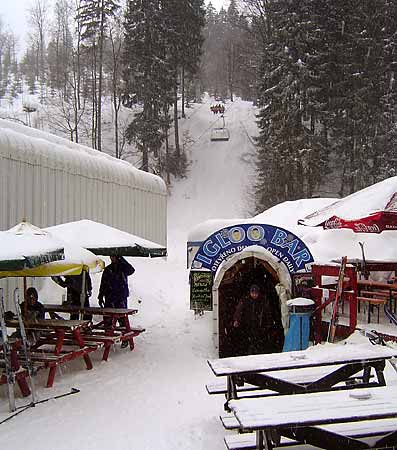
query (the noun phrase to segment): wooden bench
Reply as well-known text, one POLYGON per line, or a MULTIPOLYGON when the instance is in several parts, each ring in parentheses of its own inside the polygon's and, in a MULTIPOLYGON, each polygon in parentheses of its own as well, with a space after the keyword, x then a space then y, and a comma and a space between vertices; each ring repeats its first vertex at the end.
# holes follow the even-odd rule
POLYGON ((242 430, 255 433, 256 437, 255 441, 257 450, 278 448, 278 437, 283 436, 287 438, 296 440, 300 444, 313 445, 317 448, 330 449, 342 449, 347 448, 361 449, 394 448, 397 444, 397 392, 394 386, 379 386, 367 390, 333 391, 297 394, 280 397, 268 397, 233 400, 230 404, 232 410, 239 423, 242 430), (365 443, 361 441, 369 437, 374 438, 365 443))
MULTIPOLYGON (((356 439, 380 436, 396 431, 397 427, 397 419, 383 419, 377 421, 375 430, 374 428, 374 423, 367 421, 352 423, 326 425, 320 426, 317 428, 331 432, 345 435, 356 439)), ((225 436, 224 441, 228 450, 256 450, 256 435, 253 431, 249 433, 232 434, 225 436)), ((281 437, 280 444, 276 447, 286 447, 300 444, 296 441, 285 437, 281 437)), ((234 420, 238 423, 237 419, 234 420)))
POLYGON ((103 345, 104 349, 102 360, 107 361, 110 351, 111 347, 117 343, 127 341, 129 342, 131 352, 134 348, 134 342, 133 338, 140 335, 141 333, 146 331, 145 328, 139 327, 131 327, 129 331, 119 331, 115 330, 110 333, 107 333, 106 330, 94 330, 83 333, 83 337, 85 342, 92 342, 97 343, 103 345))
MULTIPOLYGON (((226 446, 228 450, 256 450, 256 433, 241 433, 239 434, 225 436, 224 441, 226 446)), ((300 445, 297 441, 287 438, 281 437, 280 443, 277 447, 283 447, 295 445, 300 445)))
POLYGON ((367 297, 359 296, 358 295, 357 300, 359 303, 363 302, 368 304, 368 313, 367 315, 369 324, 371 321, 371 307, 373 306, 377 307, 377 320, 379 324, 380 318, 380 306, 384 306, 388 301, 386 298, 372 297, 367 297))

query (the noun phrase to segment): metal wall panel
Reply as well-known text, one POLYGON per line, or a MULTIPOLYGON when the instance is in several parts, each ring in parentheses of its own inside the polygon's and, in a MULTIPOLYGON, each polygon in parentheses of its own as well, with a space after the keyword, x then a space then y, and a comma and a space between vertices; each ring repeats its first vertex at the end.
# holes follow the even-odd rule
POLYGON ((10 122, 0 120, 0 189, 0 229, 7 229, 24 218, 41 227, 86 218, 105 223, 154 241, 166 245, 166 220, 167 194, 164 182, 156 176, 144 173, 125 163, 64 139, 10 122))

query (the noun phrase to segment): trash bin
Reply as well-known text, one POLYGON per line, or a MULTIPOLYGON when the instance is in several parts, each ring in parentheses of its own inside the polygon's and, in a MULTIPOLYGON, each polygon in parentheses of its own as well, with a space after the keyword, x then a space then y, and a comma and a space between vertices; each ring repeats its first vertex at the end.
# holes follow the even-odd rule
POLYGON ((289 329, 285 338, 283 350, 284 352, 298 350, 303 350, 307 348, 309 343, 310 327, 310 319, 314 310, 315 302, 310 299, 301 297, 288 300, 287 303, 290 317, 289 324, 289 329))

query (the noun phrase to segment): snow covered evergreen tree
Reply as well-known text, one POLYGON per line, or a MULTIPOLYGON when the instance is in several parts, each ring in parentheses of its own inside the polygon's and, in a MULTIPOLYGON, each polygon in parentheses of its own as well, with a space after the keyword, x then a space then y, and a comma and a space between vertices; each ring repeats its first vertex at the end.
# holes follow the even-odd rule
POLYGON ((311 196, 325 188, 328 174, 332 175, 334 192, 344 195, 364 187, 391 173, 390 161, 395 161, 393 153, 396 142, 394 102, 395 94, 394 76, 395 32, 396 7, 386 0, 366 1, 352 4, 341 1, 325 2, 318 0, 302 0, 295 2, 281 0, 267 3, 259 17, 263 47, 260 55, 261 69, 258 157, 259 180, 257 186, 258 209, 263 209, 281 201, 311 196), (340 180, 339 188, 334 188, 336 179, 340 180))

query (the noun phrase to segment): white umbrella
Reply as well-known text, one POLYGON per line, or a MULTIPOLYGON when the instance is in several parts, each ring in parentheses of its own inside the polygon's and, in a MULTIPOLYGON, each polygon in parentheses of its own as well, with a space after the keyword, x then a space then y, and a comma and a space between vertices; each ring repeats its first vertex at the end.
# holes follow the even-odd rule
POLYGON ((127 256, 150 257, 157 257, 166 256, 167 252, 166 248, 161 245, 107 225, 89 220, 81 220, 73 222, 66 223, 46 228, 51 234, 64 240, 64 241, 74 243, 89 250, 98 255, 102 255, 109 256, 114 255, 127 256))
POLYGON ((0 231, 0 277, 3 271, 12 270, 22 270, 35 267, 42 264, 64 259, 64 244, 47 232, 27 222, 23 222, 6 231, 0 231))

